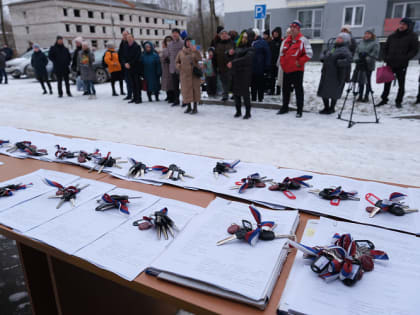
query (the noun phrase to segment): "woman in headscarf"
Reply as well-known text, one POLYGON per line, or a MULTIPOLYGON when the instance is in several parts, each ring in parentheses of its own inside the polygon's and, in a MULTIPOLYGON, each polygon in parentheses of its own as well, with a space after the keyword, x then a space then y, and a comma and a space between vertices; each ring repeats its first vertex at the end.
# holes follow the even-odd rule
POLYGON ((154 49, 152 42, 144 42, 144 52, 141 58, 141 63, 143 67, 143 75, 146 82, 147 88, 147 93, 149 102, 152 102, 152 94, 154 94, 156 98, 156 101, 159 101, 160 82, 160 78, 162 74, 162 70, 159 56, 154 49))

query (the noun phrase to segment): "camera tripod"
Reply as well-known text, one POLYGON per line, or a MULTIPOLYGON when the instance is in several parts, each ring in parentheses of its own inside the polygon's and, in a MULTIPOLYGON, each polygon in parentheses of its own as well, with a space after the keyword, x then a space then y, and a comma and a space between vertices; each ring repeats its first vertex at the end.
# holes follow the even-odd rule
POLYGON ((377 115, 373 93, 373 91, 371 87, 371 83, 367 74, 367 70, 357 65, 354 71, 353 76, 351 82, 349 82, 348 87, 346 91, 347 92, 344 100, 343 105, 339 113, 337 118, 341 120, 349 122, 348 127, 349 129, 357 123, 379 123, 379 119, 377 115), (356 98, 360 93, 358 81, 359 75, 363 75, 366 77, 367 89, 366 93, 370 94, 370 101, 373 107, 375 117, 375 121, 353 121, 354 108, 356 102, 356 98), (349 119, 342 118, 342 114, 344 109, 346 105, 347 100, 349 99, 349 95, 352 91, 353 96, 352 105, 351 111, 349 119))

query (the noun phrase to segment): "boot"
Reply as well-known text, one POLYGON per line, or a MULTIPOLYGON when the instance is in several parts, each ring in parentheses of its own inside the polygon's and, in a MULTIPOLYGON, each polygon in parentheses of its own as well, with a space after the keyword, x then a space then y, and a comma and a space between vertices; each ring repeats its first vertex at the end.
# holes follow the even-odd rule
POLYGON ((183 104, 182 107, 187 106, 187 109, 183 112, 186 113, 190 113, 192 111, 191 106, 191 104, 189 103, 187 104, 183 104))
POLYGON ((360 93, 356 101, 359 102, 363 102, 363 98, 361 94, 360 93))
POLYGON ((280 95, 281 93, 281 91, 280 86, 276 86, 276 95, 280 95))
POLYGON ((376 107, 382 106, 387 104, 387 100, 382 99, 380 103, 376 104, 376 107))
POLYGON ((186 107, 184 106, 190 105, 190 103, 186 104, 187 103, 183 103, 182 106, 182 107, 186 107))
POLYGON ((68 91, 67 94, 68 97, 72 97, 72 95, 70 91, 68 91))
POLYGON ((296 118, 301 118, 302 116, 302 112, 300 111, 298 111, 296 115, 296 118))
POLYGON ((367 93, 364 97, 362 102, 367 103, 369 102, 369 96, 367 93))
POLYGON ((127 96, 122 99, 124 100, 131 100, 131 98, 127 96))
POLYGON ((49 90, 49 94, 52 95, 53 93, 53 91, 51 87, 49 90))
POLYGON ((161 101, 159 99, 159 93, 156 93, 155 96, 157 102, 161 101))
POLYGON ((397 104, 396 102, 396 107, 398 108, 402 108, 402 104, 398 102, 397 104))
POLYGON ((337 100, 331 100, 331 105, 327 113, 327 114, 331 114, 335 113, 335 108, 337 100))
POLYGON ((288 106, 284 106, 284 104, 279 111, 277 113, 278 115, 285 114, 289 112, 289 110, 288 106))
POLYGON ((324 109, 318 112, 321 114, 326 114, 328 113, 330 109, 329 104, 329 99, 323 98, 324 108, 324 109))
POLYGON ((194 102, 192 112, 191 110, 191 114, 197 114, 198 112, 197 106, 197 102, 194 102))
POLYGON ((242 118, 246 120, 250 118, 251 118, 251 105, 249 104, 245 104, 246 110, 245 116, 242 118))
POLYGON ((49 94, 46 92, 48 91, 44 89, 43 91, 43 95, 49 94))
POLYGON ((147 94, 149 102, 152 102, 152 94, 148 92, 147 94))
POLYGON ((236 118, 241 117, 242 113, 241 115, 241 97, 239 96, 235 96, 235 102, 236 112, 234 116, 236 118))

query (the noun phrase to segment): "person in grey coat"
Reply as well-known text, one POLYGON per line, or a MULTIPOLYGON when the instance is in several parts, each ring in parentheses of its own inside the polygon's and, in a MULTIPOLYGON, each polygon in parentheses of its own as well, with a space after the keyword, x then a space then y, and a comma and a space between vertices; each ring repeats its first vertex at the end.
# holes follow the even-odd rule
POLYGON ((362 102, 369 102, 369 86, 371 86, 371 74, 375 69, 376 61, 378 57, 380 48, 378 43, 373 28, 365 32, 363 39, 358 45, 356 49, 354 57, 354 61, 356 64, 356 68, 357 78, 355 78, 359 84, 359 96, 357 101, 362 102))
POLYGON ((180 91, 179 87, 180 83, 180 77, 179 72, 176 68, 176 63, 175 61, 178 54, 184 47, 184 42, 180 36, 180 30, 176 28, 172 30, 172 41, 168 44, 169 66, 169 71, 172 78, 173 90, 173 100, 172 106, 178 106, 180 103, 180 91))
POLYGON ((169 103, 173 103, 174 99, 174 95, 172 77, 169 70, 169 62, 170 64, 168 46, 172 40, 172 36, 166 36, 164 39, 163 44, 163 48, 160 54, 161 68, 162 68, 161 89, 166 92, 167 96, 165 101, 169 103))
POLYGON ((93 66, 95 59, 95 57, 90 48, 88 42, 82 42, 82 49, 79 53, 79 60, 78 69, 80 72, 80 76, 83 81, 89 96, 89 99, 93 99, 96 98, 96 91, 94 86, 94 82, 96 79, 96 74, 93 66))
POLYGON ((317 95, 323 99, 324 109, 320 111, 320 114, 331 114, 335 112, 335 107, 337 100, 341 97, 347 78, 348 80, 351 67, 352 55, 349 48, 350 38, 349 34, 345 33, 340 33, 337 37, 333 48, 328 49, 322 53, 321 58, 323 64, 320 82, 317 95))

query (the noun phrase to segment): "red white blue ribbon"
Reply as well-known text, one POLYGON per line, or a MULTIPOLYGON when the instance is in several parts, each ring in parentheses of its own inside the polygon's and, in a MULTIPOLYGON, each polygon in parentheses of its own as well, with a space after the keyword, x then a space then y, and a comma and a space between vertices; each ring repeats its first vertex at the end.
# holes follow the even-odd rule
POLYGON ((128 215, 130 214, 127 204, 130 202, 127 200, 117 200, 113 199, 110 195, 106 194, 105 193, 102 197, 102 199, 105 203, 109 204, 113 204, 121 213, 128 215))
POLYGON ((262 221, 260 212, 253 206, 251 205, 250 204, 249 208, 257 224, 257 228, 253 230, 248 232, 245 236, 245 240, 251 245, 255 245, 257 242, 260 234, 263 227, 268 227, 271 229, 275 224, 275 222, 271 221, 262 221))

